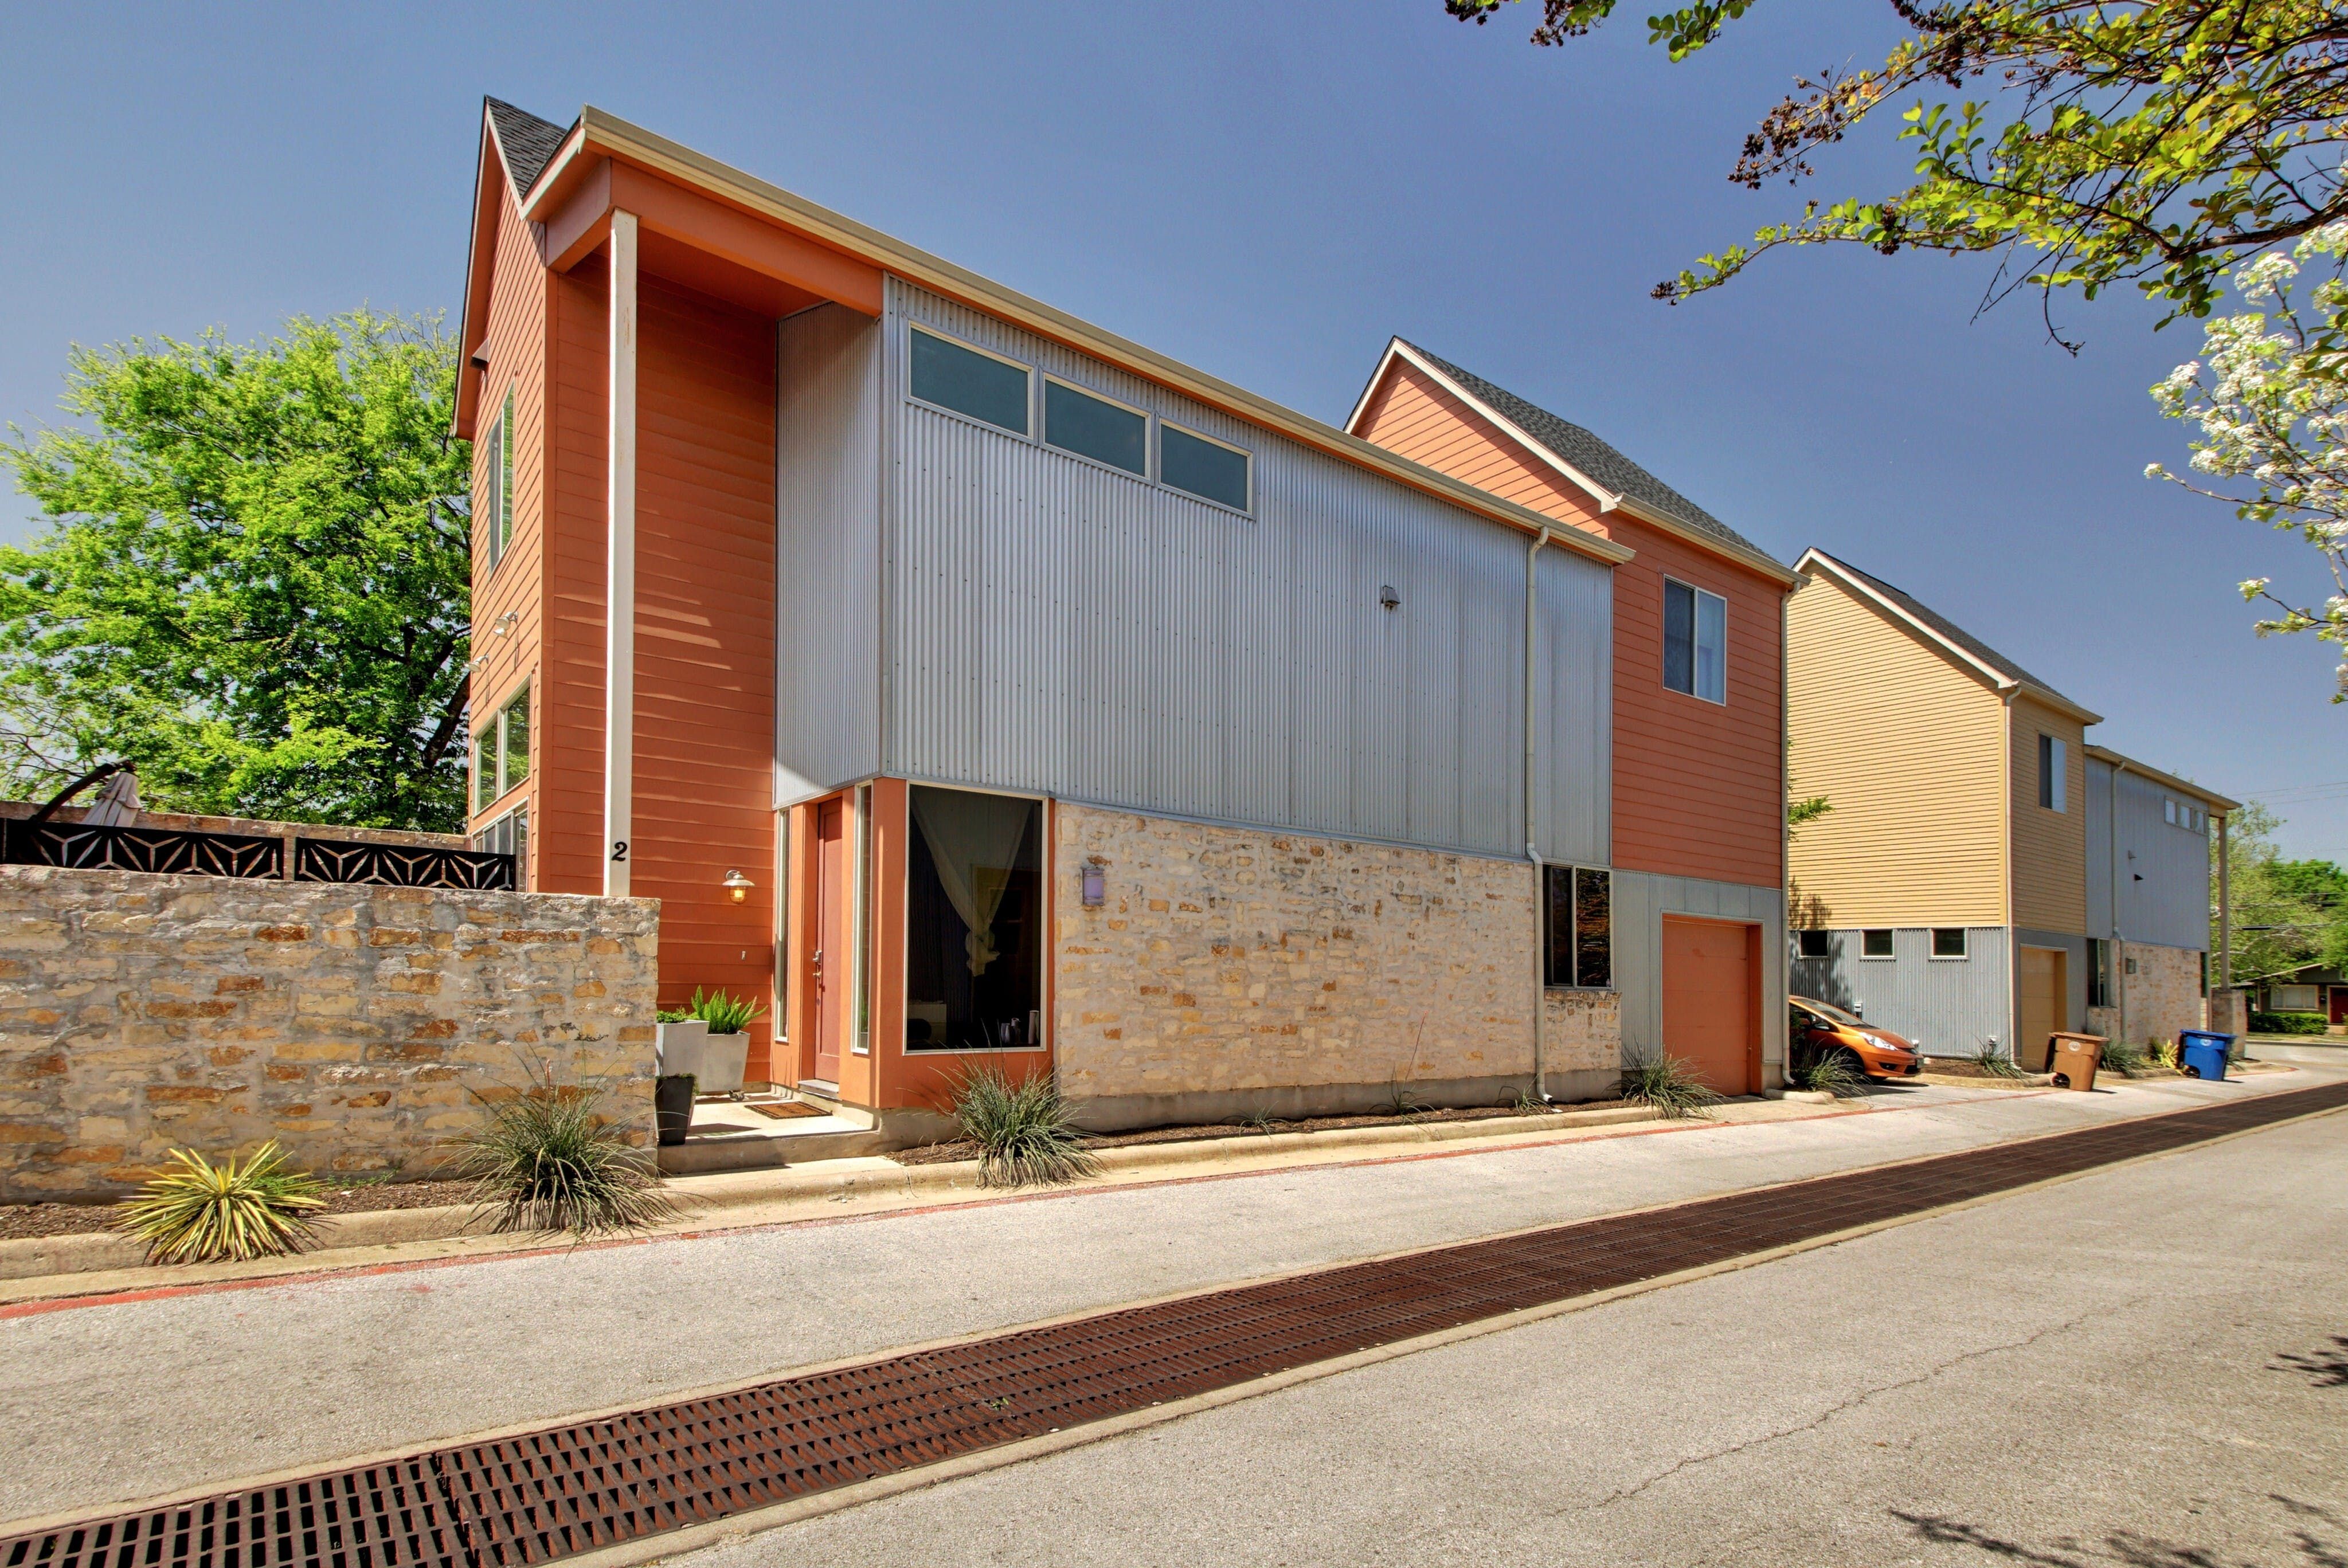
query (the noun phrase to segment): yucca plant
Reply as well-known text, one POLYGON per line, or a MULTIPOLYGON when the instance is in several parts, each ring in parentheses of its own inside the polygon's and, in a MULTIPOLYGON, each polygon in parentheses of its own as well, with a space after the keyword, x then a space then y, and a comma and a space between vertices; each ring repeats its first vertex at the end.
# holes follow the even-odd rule
POLYGON ((1794 1064, 1787 1074, 1794 1089, 1828 1092, 1838 1098, 1862 1096, 1869 1092, 1869 1080, 1849 1051, 1838 1049, 1818 1053, 1794 1064))
POLYGON ((621 1127, 602 1112, 602 1091, 598 1086, 560 1083, 551 1064, 532 1069, 528 1087, 499 1100, 483 1102, 481 1125, 455 1140, 456 1173, 475 1181, 473 1201, 489 1208, 494 1231, 567 1233, 579 1239, 640 1230, 675 1217, 678 1212, 661 1190, 653 1155, 630 1146, 621 1127))
POLYGON ((1073 1123, 1073 1107, 1061 1093, 1052 1074, 1035 1074, 1016 1083, 991 1065, 969 1071, 952 1088, 950 1108, 963 1138, 979 1147, 981 1186, 1013 1186, 1063 1184, 1097 1173, 1097 1163, 1086 1149, 1085 1136, 1073 1123))
POLYGON ((1721 1096, 1702 1082, 1692 1064, 1682 1059, 1658 1053, 1634 1057, 1621 1068, 1618 1093, 1624 1102, 1650 1106, 1664 1117, 1676 1119, 1705 1115, 1721 1096))
POLYGON ((2019 1066, 1993 1041, 1985 1040, 1977 1047, 1971 1060, 1974 1066, 1989 1076, 2003 1078, 2016 1078, 2024 1075, 2019 1066))
POLYGON ((215 1166, 196 1151, 173 1149, 169 1155, 178 1167, 160 1170, 118 1207, 118 1227, 146 1245, 149 1262, 159 1264, 239 1261, 295 1253, 316 1238, 314 1213, 325 1204, 318 1182, 306 1173, 289 1170, 282 1146, 271 1139, 239 1163, 233 1155, 215 1166))
POLYGON ((2143 1045, 2115 1037, 2106 1041, 2102 1049, 2099 1069, 2115 1072, 2125 1078, 2134 1078, 2146 1069, 2150 1059, 2143 1045))

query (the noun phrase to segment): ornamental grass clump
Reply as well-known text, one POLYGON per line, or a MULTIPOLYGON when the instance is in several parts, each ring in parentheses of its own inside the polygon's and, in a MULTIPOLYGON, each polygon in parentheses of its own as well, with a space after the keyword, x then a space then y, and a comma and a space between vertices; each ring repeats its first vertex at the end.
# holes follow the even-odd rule
POLYGON ((1675 1119, 1704 1116, 1721 1097, 1700 1081, 1692 1064, 1682 1059, 1661 1054, 1636 1057, 1622 1068, 1619 1081, 1619 1097, 1629 1103, 1647 1105, 1667 1118, 1675 1119))
POLYGON ((272 1139, 240 1163, 232 1156, 215 1166, 195 1151, 173 1149, 169 1153, 179 1168, 160 1171, 118 1208, 118 1227, 146 1245, 149 1263, 172 1264, 245 1260, 295 1253, 316 1239, 315 1212, 325 1206, 319 1183, 308 1173, 287 1169, 284 1151, 272 1139))
POLYGON ((489 1209, 494 1232, 567 1233, 578 1239, 636 1231, 677 1217, 677 1211, 661 1190, 653 1156, 629 1145, 623 1130, 602 1112, 603 1091, 595 1086, 559 1083, 551 1066, 533 1071, 528 1087, 505 1098, 483 1103, 481 1125, 455 1140, 457 1173, 475 1180, 473 1200, 489 1209))
POLYGON ((2142 1045, 2116 1037, 2106 1040, 2100 1051, 2099 1070, 2113 1071, 2125 1078, 2135 1078, 2147 1070, 2151 1059, 2142 1045))
POLYGON ((966 1074, 952 1091, 951 1110, 963 1138, 978 1146, 981 1186, 1012 1186, 1065 1184, 1097 1173, 1097 1163, 1085 1146, 1085 1135, 1073 1125, 1073 1109, 1050 1074, 1036 1074, 1015 1083, 998 1069, 983 1066, 966 1074))
POLYGON ((2018 1078, 2024 1075, 2019 1066, 2010 1058, 2005 1055, 1994 1041, 1983 1041, 1976 1050, 1970 1061, 1983 1075, 2000 1078, 2018 1078))
POLYGON ((1871 1091, 1863 1070, 1849 1050, 1838 1049, 1822 1052, 1794 1064, 1787 1075, 1792 1087, 1802 1091, 1830 1093, 1837 1098, 1863 1096, 1871 1091))

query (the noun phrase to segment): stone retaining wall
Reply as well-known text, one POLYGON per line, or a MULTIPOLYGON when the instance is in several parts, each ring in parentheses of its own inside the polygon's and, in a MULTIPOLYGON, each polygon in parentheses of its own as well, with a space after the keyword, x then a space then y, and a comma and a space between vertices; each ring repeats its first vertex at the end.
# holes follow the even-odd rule
MULTIPOLYGON (((1088 909, 1069 894, 1060 899, 1055 994, 1056 1060, 1063 1085, 1093 1126, 1374 1109, 1391 1098, 1396 1079, 1436 1103, 1491 1103, 1530 1081, 1533 887, 1529 867, 1507 861, 1199 824, 1064 804, 1057 808, 1057 867, 1070 888, 1087 862, 1103 866, 1106 902, 1088 909)), ((1612 1084, 1619 1058, 1620 1010, 1612 994, 1553 992, 1550 999, 1551 1092, 1589 1094, 1612 1084)))
POLYGON ((475 1097, 522 1081, 526 1060, 550 1061, 565 1080, 604 1081, 611 1112, 639 1143, 649 1141, 658 902, 0 866, 0 1201, 110 1196, 138 1181, 178 1145, 219 1157, 277 1137, 301 1165, 319 1172, 427 1173, 445 1163, 445 1138, 475 1120, 475 1097))

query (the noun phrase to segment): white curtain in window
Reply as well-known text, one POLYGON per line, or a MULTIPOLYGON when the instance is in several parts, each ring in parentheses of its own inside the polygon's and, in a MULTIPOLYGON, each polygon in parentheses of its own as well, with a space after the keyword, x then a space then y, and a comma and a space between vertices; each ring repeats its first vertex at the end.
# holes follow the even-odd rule
POLYGON ((1033 803, 1024 799, 915 786, 910 793, 911 813, 931 853, 943 891, 968 929, 965 944, 969 973, 979 976, 997 956, 993 941, 992 923, 1008 886, 1008 876, 1033 809, 1033 803))

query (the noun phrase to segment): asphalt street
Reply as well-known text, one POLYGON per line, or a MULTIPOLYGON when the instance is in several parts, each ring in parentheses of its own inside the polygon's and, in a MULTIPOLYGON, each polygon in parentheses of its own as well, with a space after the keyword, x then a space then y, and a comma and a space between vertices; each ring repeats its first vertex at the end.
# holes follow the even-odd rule
MULTIPOLYGON (((2044 1489, 2025 1461, 2033 1419, 2064 1443, 2082 1432, 2065 1401, 2116 1411, 2093 1471, 2170 1476, 2124 1428, 2142 1421, 2135 1375, 2032 1402, 2047 1378, 2039 1347, 2054 1345, 2115 1373, 2141 1367, 2147 1390, 2220 1409, 2234 1387, 2265 1390, 2241 1430, 2324 1472, 2341 1468, 2343 1395, 2241 1358, 2312 1358, 2339 1332, 2348 1115, 2261 1135, 1416 1358, 842 1516, 895 1522, 879 1538, 842 1521, 795 1526, 740 1550, 799 1553, 801 1561, 1563 1561, 1650 1517, 1643 1499, 1670 1495, 1705 1474, 1735 1502, 1681 1540, 1772 1539, 1798 1518, 1925 1457, 1961 1476, 1997 1472, 1984 1491, 1959 1488, 1942 1504, 1966 1528, 2021 1528, 2006 1504, 2044 1489), (1909 1411, 1921 1424, 1883 1453, 1846 1453, 1822 1473, 1792 1461, 1836 1449, 1870 1411, 1909 1411), (1103 1505, 1072 1517, 1067 1496, 1101 1490, 1103 1505), (990 1526, 934 1522, 1010 1509, 990 1526), (1149 1557, 1196 1535, 1209 1551, 1149 1557)), ((0 1317, 0 1384, 17 1449, 44 1462, 0 1467, 0 1519, 22 1520, 568 1415, 1144 1297, 2317 1081, 2316 1070, 2226 1085, 2148 1081, 2110 1094, 2014 1093, 1999 1090, 1879 1096, 1872 1112, 1774 1123, 1688 1127, 1540 1145, 1051 1196, 0 1317)), ((2280 1492, 2315 1508, 2341 1499, 2271 1464, 2280 1492)), ((1900 1561, 1869 1536, 1852 1561, 1900 1561)))

